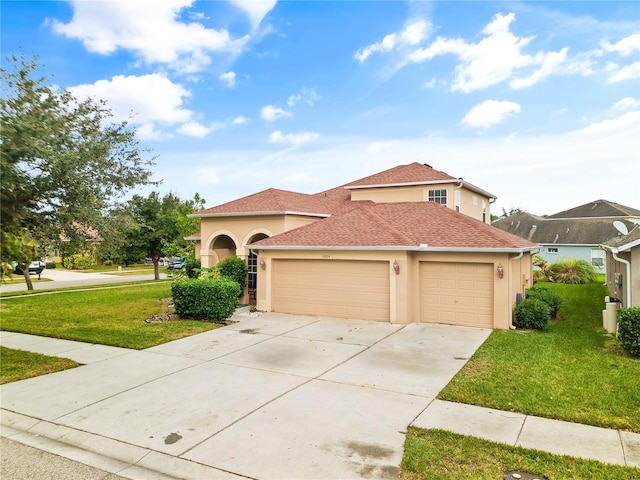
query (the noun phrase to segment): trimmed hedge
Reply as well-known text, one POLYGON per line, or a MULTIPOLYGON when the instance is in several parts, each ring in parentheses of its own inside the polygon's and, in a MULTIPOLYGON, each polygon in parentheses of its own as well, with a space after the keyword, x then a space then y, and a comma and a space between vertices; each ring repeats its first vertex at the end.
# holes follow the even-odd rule
POLYGON ((551 309, 545 302, 536 298, 527 298, 516 305, 514 319, 514 325, 518 328, 529 329, 546 330, 550 316, 551 309))
POLYGON ((242 259, 236 256, 231 256, 219 262, 214 268, 219 271, 222 276, 231 278, 239 284, 241 289, 239 296, 243 293, 247 283, 248 266, 242 259))
POLYGON ((561 302, 561 298, 557 294, 546 288, 538 285, 529 288, 526 292, 526 298, 531 299, 537 299, 542 301, 548 305, 550 309, 550 314, 551 318, 556 318, 561 302))
POLYGON ((222 277, 223 278, 197 279, 184 279, 173 282, 171 288, 176 313, 182 318, 217 321, 231 317, 235 311, 239 297, 242 292, 238 283, 231 279, 222 277))
POLYGON ((640 307, 633 307, 629 308, 621 308, 617 310, 618 332, 618 337, 620 340, 625 351, 635 356, 640 356, 640 307))
POLYGON ((196 259, 194 255, 190 255, 185 258, 185 273, 187 277, 191 279, 199 277, 201 268, 201 263, 200 259, 196 259))

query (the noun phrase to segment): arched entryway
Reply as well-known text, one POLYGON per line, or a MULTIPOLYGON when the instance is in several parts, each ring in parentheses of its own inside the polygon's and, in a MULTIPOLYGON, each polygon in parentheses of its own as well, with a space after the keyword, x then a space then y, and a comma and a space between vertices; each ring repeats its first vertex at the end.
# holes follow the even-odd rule
MULTIPOLYGON (((248 268, 248 276, 247 287, 250 301, 255 302, 257 298, 257 285, 258 259, 257 251, 251 250, 250 249, 247 262, 248 268)), ((250 244, 266 238, 269 236, 263 233, 259 233, 250 238, 249 244, 250 244)))
POLYGON ((231 256, 236 256, 237 247, 233 239, 226 235, 218 235, 213 242, 211 247, 214 257, 214 262, 212 266, 225 259, 231 256))

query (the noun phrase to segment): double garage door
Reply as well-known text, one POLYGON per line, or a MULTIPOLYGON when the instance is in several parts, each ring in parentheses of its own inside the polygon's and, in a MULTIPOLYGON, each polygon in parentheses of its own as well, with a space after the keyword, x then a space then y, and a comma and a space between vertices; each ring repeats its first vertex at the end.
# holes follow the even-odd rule
POLYGON ((421 322, 432 323, 438 323, 493 328, 494 324, 493 305, 494 301, 493 282, 493 268, 491 264, 434 262, 420 262, 420 290, 421 322))
MULTIPOLYGON (((305 260, 280 260, 274 260, 272 266, 273 310, 277 312, 308 315, 386 321, 390 321, 390 278, 391 272, 389 262, 379 261, 305 260)), ((421 322, 492 328, 494 324, 493 305, 494 301, 493 284, 493 269, 492 264, 436 262, 421 262, 419 266, 419 285, 408 285, 408 289, 418 289, 421 322)))
POLYGON ((390 320, 389 293, 389 263, 373 261, 311 260, 274 260, 273 265, 273 311, 309 315, 386 321, 390 320))

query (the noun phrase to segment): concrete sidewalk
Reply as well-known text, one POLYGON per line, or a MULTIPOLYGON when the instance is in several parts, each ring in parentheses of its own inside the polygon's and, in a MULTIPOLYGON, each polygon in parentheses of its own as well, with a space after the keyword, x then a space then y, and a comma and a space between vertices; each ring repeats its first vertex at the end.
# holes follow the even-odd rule
POLYGON ((508 444, 624 465, 640 467, 640 435, 435 400, 436 396, 488 336, 488 330, 437 325, 401 325, 272 314, 256 317, 238 316, 239 323, 141 351, 137 351, 2 332, 0 342, 4 346, 71 358, 86 366, 1 386, 1 436, 128 478, 257 478, 397 478, 407 425, 448 430, 508 444))

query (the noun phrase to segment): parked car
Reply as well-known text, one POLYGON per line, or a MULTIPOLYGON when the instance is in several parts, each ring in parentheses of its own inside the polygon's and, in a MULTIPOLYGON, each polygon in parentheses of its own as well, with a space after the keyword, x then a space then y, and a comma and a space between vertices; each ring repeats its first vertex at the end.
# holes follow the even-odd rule
POLYGON ((179 259, 175 259, 168 264, 167 269, 168 270, 180 270, 184 269, 185 265, 185 258, 177 258, 179 259))
MULTIPOLYGON (((36 261, 31 262, 28 268, 30 274, 35 274, 40 275, 42 272, 46 267, 46 263, 40 260, 36 260, 36 261)), ((23 272, 17 265, 13 271, 17 274, 22 276, 23 272)))

